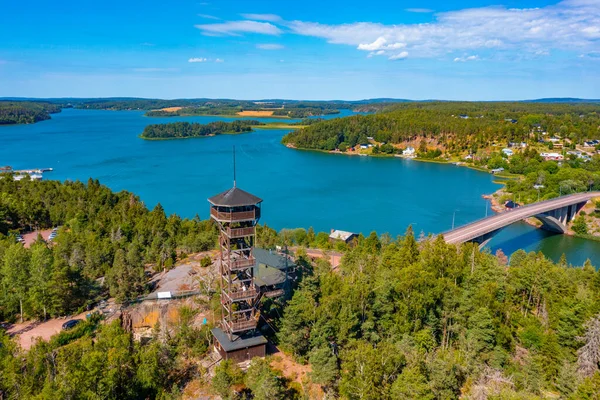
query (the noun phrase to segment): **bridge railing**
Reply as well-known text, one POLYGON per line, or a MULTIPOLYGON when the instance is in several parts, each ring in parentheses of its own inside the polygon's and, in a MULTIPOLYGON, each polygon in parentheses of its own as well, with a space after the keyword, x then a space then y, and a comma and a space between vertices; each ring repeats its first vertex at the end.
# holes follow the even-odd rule
MULTIPOLYGON (((590 198, 600 197, 600 192, 579 192, 554 198, 533 203, 509 210, 508 212, 526 209, 534 206, 538 206, 554 202, 563 199, 588 194, 590 198)), ((479 223, 485 220, 491 219, 495 217, 501 218, 503 214, 494 214, 490 216, 483 217, 453 229, 447 230, 435 236, 444 235, 457 230, 470 227, 479 223)))

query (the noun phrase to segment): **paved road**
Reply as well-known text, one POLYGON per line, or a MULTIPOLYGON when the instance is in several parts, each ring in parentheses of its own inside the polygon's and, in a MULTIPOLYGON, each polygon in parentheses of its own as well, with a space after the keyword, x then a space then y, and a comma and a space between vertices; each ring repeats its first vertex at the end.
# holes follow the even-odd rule
POLYGON ((500 229, 518 221, 540 214, 570 205, 586 202, 595 197, 600 197, 600 192, 585 192, 561 197, 536 203, 521 207, 482 219, 447 232, 442 233, 446 242, 455 244, 469 241, 500 229))

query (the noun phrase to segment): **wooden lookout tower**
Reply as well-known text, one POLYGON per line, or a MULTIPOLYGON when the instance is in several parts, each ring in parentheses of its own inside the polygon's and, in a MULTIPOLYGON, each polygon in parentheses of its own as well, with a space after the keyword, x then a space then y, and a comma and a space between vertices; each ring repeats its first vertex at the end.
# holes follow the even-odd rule
POLYGON ((224 359, 233 359, 238 362, 245 361, 255 356, 265 356, 267 340, 261 335, 256 333, 259 316, 257 305, 260 293, 255 285, 254 272, 255 260, 253 254, 257 223, 261 215, 261 199, 236 187, 234 179, 234 187, 208 199, 210 206, 210 216, 219 225, 221 308, 222 312, 221 327, 212 330, 215 341, 215 347, 224 359))

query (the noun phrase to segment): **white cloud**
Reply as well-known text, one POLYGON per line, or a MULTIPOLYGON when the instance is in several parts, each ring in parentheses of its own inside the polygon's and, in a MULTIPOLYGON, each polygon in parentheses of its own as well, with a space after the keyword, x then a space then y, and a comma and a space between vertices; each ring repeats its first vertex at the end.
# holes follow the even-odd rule
POLYGON ((461 62, 474 61, 479 60, 479 56, 475 55, 469 55, 471 56, 460 57, 454 58, 454 62, 461 62))
POLYGON ((389 60, 402 60, 407 58, 409 53, 407 51, 403 51, 403 52, 393 55, 389 57, 389 60))
MULTIPOLYGON (((193 57, 195 58, 191 58, 187 61, 190 63, 201 63, 212 62, 213 60, 208 58, 198 57, 193 57)), ((225 59, 217 58, 213 61, 216 63, 223 63, 225 59)))
MULTIPOLYGON (((406 44, 398 42, 396 43, 387 44, 387 40, 383 37, 378 37, 374 42, 365 44, 359 44, 357 49, 361 50, 370 51, 368 58, 379 55, 385 55, 387 50, 395 50, 400 49, 406 47, 406 44)), ((399 59, 397 58, 390 58, 391 59, 399 59)))
POLYGON ((216 20, 220 20, 221 18, 212 15, 206 14, 198 14, 199 17, 206 19, 216 20))
POLYGON ((259 49, 266 50, 280 50, 284 48, 284 46, 279 44, 258 44, 255 46, 259 49))
POLYGON ((434 10, 426 8, 409 8, 405 9, 406 12, 417 13, 433 13, 434 11, 434 10))
POLYGON ((210 36, 222 36, 224 35, 237 36, 242 33, 255 33, 269 35, 278 35, 283 32, 276 26, 267 22, 245 21, 229 21, 221 23, 209 24, 203 24, 195 25, 195 27, 201 30, 203 34, 210 36))
POLYGON ((372 51, 380 49, 384 46, 387 41, 384 37, 378 37, 374 42, 367 44, 359 44, 357 48, 360 50, 363 50, 372 51))
POLYGON ((292 32, 301 35, 323 38, 330 43, 355 46, 360 50, 373 52, 383 50, 390 58, 396 55, 392 46, 403 46, 414 58, 437 57, 458 52, 474 51, 479 49, 496 52, 519 52, 533 56, 538 52, 557 49, 572 52, 585 53, 600 50, 600 0, 566 0, 559 3, 539 8, 522 8, 486 7, 466 9, 435 14, 435 21, 429 23, 388 25, 372 22, 362 22, 346 24, 330 25, 313 22, 293 21, 285 24, 292 32))
POLYGON ((245 13, 240 15, 246 19, 262 21, 277 22, 281 21, 283 19, 279 16, 274 14, 263 14, 249 13, 245 13))

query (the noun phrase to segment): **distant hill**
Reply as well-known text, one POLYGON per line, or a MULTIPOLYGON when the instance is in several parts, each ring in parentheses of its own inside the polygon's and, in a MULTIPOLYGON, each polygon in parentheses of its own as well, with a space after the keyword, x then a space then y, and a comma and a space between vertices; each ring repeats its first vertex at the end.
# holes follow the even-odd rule
POLYGON ((600 99, 591 99, 571 98, 541 98, 543 99, 528 100, 524 102, 541 103, 600 103, 600 99))
MULTIPOLYGON (((282 99, 268 99, 240 100, 224 98, 191 98, 169 99, 128 97, 80 98, 69 97, 59 98, 41 98, 19 97, 0 97, 0 101, 38 101, 63 104, 69 103, 76 104, 94 102, 156 101, 183 102, 195 103, 210 101, 239 102, 278 103, 324 103, 347 104, 354 105, 384 103, 433 102, 445 102, 448 100, 437 100, 433 99, 425 100, 418 100, 394 98, 376 98, 357 100, 304 100, 282 99)), ((600 99, 593 99, 571 98, 566 97, 564 98, 545 98, 525 100, 508 101, 502 100, 487 102, 514 102, 537 103, 600 103, 600 99)), ((471 102, 485 103, 485 101, 464 101, 471 102)), ((450 102, 464 102, 462 101, 447 101, 450 102)))

